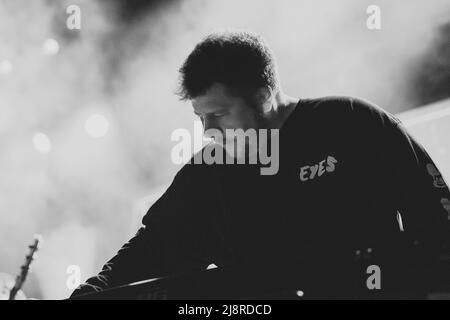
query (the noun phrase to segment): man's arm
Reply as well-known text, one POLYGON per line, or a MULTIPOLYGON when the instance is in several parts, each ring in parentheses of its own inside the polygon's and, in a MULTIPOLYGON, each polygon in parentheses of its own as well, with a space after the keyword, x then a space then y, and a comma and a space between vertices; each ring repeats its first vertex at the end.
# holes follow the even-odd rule
POLYGON ((98 275, 89 279, 72 293, 71 297, 83 294, 90 293, 133 282, 167 275, 181 271, 204 267, 208 265, 205 238, 207 230, 206 222, 202 215, 202 208, 199 204, 199 197, 195 197, 196 185, 199 189, 200 177, 196 176, 197 180, 192 179, 192 167, 185 166, 179 172, 166 192, 149 209, 143 220, 143 226, 132 239, 123 246, 114 257, 105 264, 98 275))
POLYGON ((162 270, 159 248, 158 244, 160 241, 159 237, 154 233, 149 231, 146 227, 142 227, 133 238, 124 245, 122 247, 115 256, 106 263, 98 275, 90 278, 72 293, 71 297, 79 295, 101 291, 108 288, 152 277, 163 274, 162 270))
POLYGON ((422 145, 413 137, 407 131, 401 122, 394 117, 390 117, 385 123, 385 132, 380 150, 384 150, 382 156, 384 169, 388 170, 389 181, 387 183, 402 219, 404 233, 407 239, 414 247, 419 256, 424 258, 424 264, 432 264, 440 255, 449 250, 450 228, 450 191, 438 168, 422 145))

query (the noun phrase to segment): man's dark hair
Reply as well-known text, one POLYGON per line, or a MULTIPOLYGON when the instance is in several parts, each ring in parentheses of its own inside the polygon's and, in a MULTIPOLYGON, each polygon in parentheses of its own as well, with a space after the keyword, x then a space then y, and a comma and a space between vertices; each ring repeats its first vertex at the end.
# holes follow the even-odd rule
POLYGON ((211 34, 202 40, 189 55, 180 69, 181 82, 178 93, 182 100, 189 100, 203 94, 215 83, 221 83, 229 89, 231 93, 244 98, 253 100, 253 97, 257 90, 263 87, 270 88, 274 94, 279 90, 278 78, 275 60, 271 51, 263 39, 259 36, 247 31, 226 31, 211 34))

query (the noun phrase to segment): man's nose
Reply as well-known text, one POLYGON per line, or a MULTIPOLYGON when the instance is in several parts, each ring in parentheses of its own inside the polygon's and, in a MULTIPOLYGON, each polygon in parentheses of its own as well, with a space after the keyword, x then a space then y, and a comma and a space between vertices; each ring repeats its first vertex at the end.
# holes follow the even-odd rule
POLYGON ((209 139, 215 138, 214 134, 218 133, 212 131, 218 130, 220 133, 221 131, 217 124, 214 120, 205 117, 203 121, 204 131, 204 136, 209 139), (216 130, 211 130, 211 129, 215 129, 216 130))

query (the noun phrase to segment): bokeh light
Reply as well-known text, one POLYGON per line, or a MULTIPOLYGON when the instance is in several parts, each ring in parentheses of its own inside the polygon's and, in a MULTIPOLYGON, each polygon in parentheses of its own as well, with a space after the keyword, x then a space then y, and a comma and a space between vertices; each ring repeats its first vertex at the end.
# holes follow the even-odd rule
POLYGON ((43 54, 48 55, 56 55, 59 51, 59 45, 57 41, 54 39, 50 38, 46 40, 45 41, 42 48, 42 50, 43 54))
POLYGON ((105 116, 98 114, 94 114, 89 117, 86 121, 85 125, 85 129, 86 131, 91 137, 98 138, 102 137, 106 135, 109 129, 109 121, 107 120, 105 116))
POLYGON ((52 146, 51 142, 49 138, 46 134, 42 133, 36 133, 33 137, 33 144, 36 150, 39 152, 44 154, 49 152, 51 150, 52 146))
POLYGON ((13 67, 12 62, 8 60, 2 60, 4 61, 0 61, 0 74, 7 74, 11 72, 13 67))

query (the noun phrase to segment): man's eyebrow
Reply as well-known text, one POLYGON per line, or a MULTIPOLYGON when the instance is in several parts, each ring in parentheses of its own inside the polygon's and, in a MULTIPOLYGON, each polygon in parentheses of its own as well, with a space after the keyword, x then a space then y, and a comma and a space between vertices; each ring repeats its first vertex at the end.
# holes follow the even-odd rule
MULTIPOLYGON (((207 115, 209 114, 213 114, 223 112, 227 109, 225 108, 220 108, 219 110, 211 111, 213 112, 209 112, 203 113, 207 115)), ((201 114, 202 113, 197 113, 195 110, 193 111, 195 115, 200 116, 201 114)))

